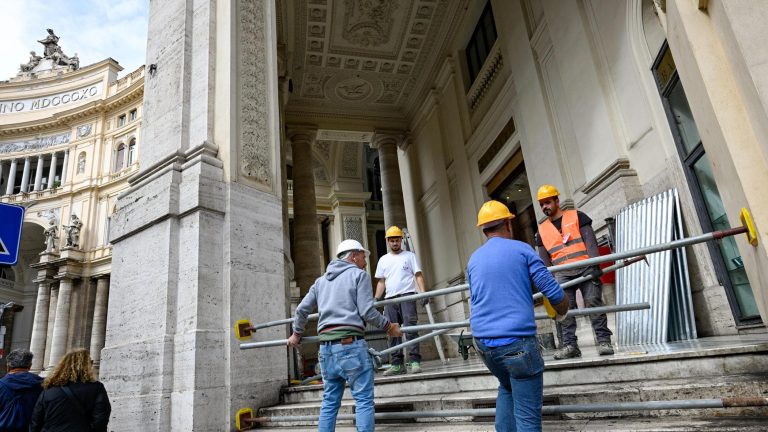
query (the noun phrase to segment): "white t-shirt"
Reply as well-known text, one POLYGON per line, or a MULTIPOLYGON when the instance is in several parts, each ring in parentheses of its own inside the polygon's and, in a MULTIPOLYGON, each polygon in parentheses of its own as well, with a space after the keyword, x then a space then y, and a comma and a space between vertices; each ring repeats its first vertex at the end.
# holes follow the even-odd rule
POLYGON ((389 253, 381 257, 378 262, 375 278, 385 278, 385 298, 390 298, 398 295, 417 292, 417 288, 415 280, 415 274, 422 271, 415 254, 409 251, 402 251, 398 254, 389 253))

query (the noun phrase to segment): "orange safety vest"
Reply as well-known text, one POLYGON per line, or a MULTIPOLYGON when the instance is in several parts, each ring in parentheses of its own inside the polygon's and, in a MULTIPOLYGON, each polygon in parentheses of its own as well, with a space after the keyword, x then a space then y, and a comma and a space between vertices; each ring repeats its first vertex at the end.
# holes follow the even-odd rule
POLYGON ((576 210, 565 210, 561 220, 561 229, 559 232, 548 218, 539 225, 539 234, 543 245, 549 254, 553 265, 558 265, 583 260, 589 258, 587 250, 580 233, 578 217, 576 210))

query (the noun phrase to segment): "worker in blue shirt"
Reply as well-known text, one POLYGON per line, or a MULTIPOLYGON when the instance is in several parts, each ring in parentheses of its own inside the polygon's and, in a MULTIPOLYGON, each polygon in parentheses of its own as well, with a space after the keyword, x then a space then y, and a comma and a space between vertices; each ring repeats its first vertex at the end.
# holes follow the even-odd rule
POLYGON ((541 431, 541 412, 543 401, 543 378, 544 364, 536 337, 536 328, 531 286, 535 286, 547 299, 557 313, 556 318, 560 319, 566 315, 569 307, 568 297, 530 245, 512 239, 511 219, 515 217, 503 203, 492 200, 485 203, 479 211, 477 226, 482 228, 487 241, 471 255, 467 269, 470 289, 471 315, 470 321, 476 349, 490 372, 498 378, 499 382, 496 410, 496 431, 503 432, 541 431))

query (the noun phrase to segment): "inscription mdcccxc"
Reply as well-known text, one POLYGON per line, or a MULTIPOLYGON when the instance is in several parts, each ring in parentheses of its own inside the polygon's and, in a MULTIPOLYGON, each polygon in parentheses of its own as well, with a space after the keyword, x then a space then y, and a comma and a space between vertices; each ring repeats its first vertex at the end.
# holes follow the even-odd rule
POLYGON ((10 101, 0 101, 0 114, 5 114, 29 112, 62 106, 90 99, 99 94, 101 89, 101 84, 95 84, 90 86, 72 91, 60 93, 52 96, 46 96, 33 99, 10 101))

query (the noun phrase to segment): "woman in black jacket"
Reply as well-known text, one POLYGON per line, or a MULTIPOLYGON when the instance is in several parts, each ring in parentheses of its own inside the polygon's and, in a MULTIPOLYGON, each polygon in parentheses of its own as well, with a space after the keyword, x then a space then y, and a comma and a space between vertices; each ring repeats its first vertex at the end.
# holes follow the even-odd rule
POLYGON ((43 391, 40 395, 34 408, 30 425, 30 432, 106 432, 111 410, 111 406, 105 389, 102 383, 97 381, 92 366, 92 362, 88 350, 79 349, 67 353, 61 360, 51 375, 46 378, 43 383, 43 391))

